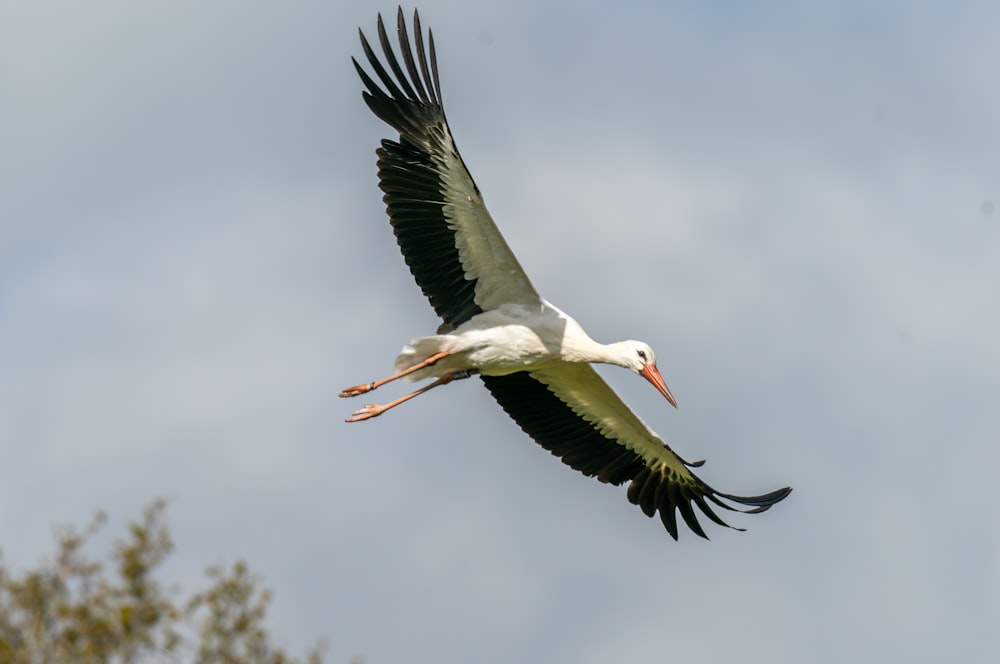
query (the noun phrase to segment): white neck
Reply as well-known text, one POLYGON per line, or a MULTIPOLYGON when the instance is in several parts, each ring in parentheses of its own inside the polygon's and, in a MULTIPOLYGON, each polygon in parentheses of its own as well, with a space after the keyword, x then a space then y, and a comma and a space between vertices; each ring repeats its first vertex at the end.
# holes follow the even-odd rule
POLYGON ((630 365, 626 358, 631 358, 631 348, 626 346, 628 342, 616 342, 609 344, 602 344, 593 340, 589 336, 579 337, 575 336, 571 338, 564 339, 562 347, 562 359, 571 362, 604 363, 630 368, 630 365))

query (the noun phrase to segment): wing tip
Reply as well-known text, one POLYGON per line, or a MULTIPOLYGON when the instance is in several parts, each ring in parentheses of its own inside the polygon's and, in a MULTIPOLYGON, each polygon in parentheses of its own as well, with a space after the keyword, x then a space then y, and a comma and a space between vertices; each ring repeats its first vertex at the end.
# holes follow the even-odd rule
POLYGON ((428 142, 433 142, 427 127, 444 123, 444 112, 441 103, 436 57, 429 31, 428 38, 430 45, 429 63, 418 11, 414 13, 413 43, 400 5, 397 9, 396 42, 394 46, 386 21, 380 12, 377 18, 376 38, 370 42, 360 27, 358 32, 365 60, 372 75, 367 74, 362 66, 353 58, 355 67, 373 101, 365 100, 378 117, 411 141, 428 149, 428 142), (381 50, 378 54, 373 45, 381 50))
POLYGON ((709 519, 716 524, 736 531, 745 532, 745 528, 733 526, 722 519, 707 501, 727 510, 750 514, 761 513, 785 499, 792 491, 792 487, 786 487, 764 494, 753 496, 740 496, 718 492, 694 477, 696 484, 680 482, 664 473, 657 473, 647 467, 634 477, 628 488, 627 495, 629 501, 638 506, 646 515, 651 517, 658 512, 665 529, 675 541, 679 539, 679 532, 677 515, 678 511, 684 522, 693 533, 706 540, 710 539, 698 519, 694 504, 709 519), (750 508, 744 509, 727 504, 724 499, 750 508))
POLYGON ((787 498, 793 489, 787 486, 782 488, 762 495, 745 497, 722 493, 715 492, 717 496, 744 505, 753 507, 756 509, 744 510, 738 510, 747 513, 758 513, 766 511, 776 504, 787 498))

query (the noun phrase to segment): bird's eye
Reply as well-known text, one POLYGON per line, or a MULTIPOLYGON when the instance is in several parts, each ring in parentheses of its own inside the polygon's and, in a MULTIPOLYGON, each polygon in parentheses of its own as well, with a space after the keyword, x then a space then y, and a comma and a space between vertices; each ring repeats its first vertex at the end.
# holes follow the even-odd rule
POLYGON ((647 356, 645 352, 646 351, 639 349, 641 350, 637 350, 637 354, 639 358, 645 362, 647 360, 647 356))

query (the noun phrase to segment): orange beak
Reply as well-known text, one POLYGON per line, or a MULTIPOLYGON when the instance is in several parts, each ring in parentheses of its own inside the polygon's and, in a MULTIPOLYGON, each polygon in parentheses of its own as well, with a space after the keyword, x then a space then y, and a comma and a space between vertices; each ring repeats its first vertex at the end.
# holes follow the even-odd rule
POLYGON ((678 406, 676 401, 663 379, 661 374, 656 366, 652 364, 647 364, 639 373, 652 384, 667 400, 670 404, 677 408, 678 406))

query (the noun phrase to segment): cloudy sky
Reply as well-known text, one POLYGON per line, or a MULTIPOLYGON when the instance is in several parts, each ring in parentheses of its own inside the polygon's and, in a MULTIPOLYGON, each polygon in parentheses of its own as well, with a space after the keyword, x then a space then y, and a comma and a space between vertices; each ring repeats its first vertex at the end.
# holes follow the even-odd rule
POLYGON ((766 514, 733 518, 746 534, 714 527, 710 543, 684 532, 678 543, 627 501, 624 490, 578 476, 524 436, 475 380, 453 384, 367 424, 342 423, 357 404, 336 398, 340 388, 386 375, 401 344, 437 326, 394 247, 376 186, 373 148, 389 132, 366 110, 349 57, 360 53, 356 31, 396 7, 363 2, 110 1, 29 3, 0 0, 0 542, 6 563, 22 570, 53 550, 53 525, 84 522, 99 507, 112 514, 105 541, 155 497, 166 495, 177 548, 164 573, 190 591, 199 587, 203 566, 246 558, 276 594, 270 623, 280 642, 298 652, 324 636, 329 661, 402 662, 701 662, 988 661, 1000 651, 1000 518, 993 506, 1000 455, 1000 85, 1000 11, 994 3, 870 2, 422 2, 422 18, 435 32, 446 105, 457 141, 498 223, 540 291, 602 340, 648 340, 681 407, 675 412, 644 382, 617 368, 601 373, 682 456, 709 460, 699 475, 721 490, 744 494, 793 485, 792 497, 766 514))

